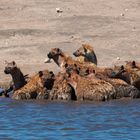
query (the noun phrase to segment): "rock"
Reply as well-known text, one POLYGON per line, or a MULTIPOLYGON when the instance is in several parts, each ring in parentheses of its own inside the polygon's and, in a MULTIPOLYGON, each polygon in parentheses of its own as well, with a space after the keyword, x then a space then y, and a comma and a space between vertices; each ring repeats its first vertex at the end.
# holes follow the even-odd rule
POLYGON ((124 13, 119 14, 122 16, 124 16, 124 13))
POLYGON ((128 10, 129 9, 125 9, 126 13, 128 10))
POLYGON ((136 28, 134 25, 133 29, 135 30, 136 28))
POLYGON ((56 12, 58 13, 62 13, 63 12, 60 8, 56 8, 56 12))
POLYGON ((120 58, 118 57, 115 59, 120 60, 120 58))

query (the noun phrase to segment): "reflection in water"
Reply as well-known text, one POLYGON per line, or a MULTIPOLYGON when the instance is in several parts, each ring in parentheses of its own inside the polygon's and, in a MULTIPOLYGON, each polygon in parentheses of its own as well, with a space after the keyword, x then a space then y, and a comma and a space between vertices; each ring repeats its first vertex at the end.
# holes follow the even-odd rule
POLYGON ((110 102, 94 103, 82 103, 72 102, 68 103, 62 102, 64 103, 42 101, 36 102, 38 101, 16 101, 9 99, 0 98, 0 139, 4 140, 7 139, 11 140, 16 139, 24 140, 29 139, 60 140, 58 139, 69 140, 78 140, 84 139, 89 140, 98 139, 103 140, 105 139, 110 140, 114 139, 118 140, 123 139, 123 140, 134 139, 139 139, 140 133, 140 100, 118 100, 120 101, 115 100, 110 102))

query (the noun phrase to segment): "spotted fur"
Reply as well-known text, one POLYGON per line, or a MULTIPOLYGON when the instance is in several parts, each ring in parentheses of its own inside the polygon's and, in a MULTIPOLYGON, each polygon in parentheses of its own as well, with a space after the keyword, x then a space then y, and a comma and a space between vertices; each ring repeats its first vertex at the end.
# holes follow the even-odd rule
POLYGON ((66 73, 63 73, 59 72, 56 76, 55 78, 54 85, 50 93, 50 97, 48 97, 52 100, 76 100, 76 95, 75 97, 74 92, 71 86, 67 83, 66 78, 66 73))
POLYGON ((131 67, 127 65, 128 66, 117 66, 113 74, 114 79, 115 78, 119 78, 125 81, 129 84, 133 85, 134 86, 138 89, 140 90, 140 69, 136 67, 131 67))
POLYGON ((53 72, 47 71, 49 70, 46 70, 38 72, 35 76, 31 77, 29 81, 25 86, 18 90, 14 92, 13 97, 11 98, 18 99, 27 99, 48 98, 48 90, 52 90, 51 89, 53 85, 54 80, 54 76, 53 72))
POLYGON ((98 79, 96 78, 92 79, 88 77, 89 78, 85 77, 82 77, 76 73, 74 72, 72 72, 67 79, 67 82, 73 87, 75 91, 75 95, 77 96, 77 100, 84 101, 82 100, 97 101, 103 101, 107 100, 114 99, 115 93, 116 93, 114 87, 109 83, 103 80, 98 79))

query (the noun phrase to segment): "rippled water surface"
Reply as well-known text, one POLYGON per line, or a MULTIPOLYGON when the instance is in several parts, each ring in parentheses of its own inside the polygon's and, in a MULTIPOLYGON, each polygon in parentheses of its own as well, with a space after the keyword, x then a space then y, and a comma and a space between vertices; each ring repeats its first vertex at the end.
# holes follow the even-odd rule
POLYGON ((115 101, 100 103, 82 103, 72 102, 68 103, 62 102, 64 103, 41 101, 13 101, 15 100, 0 98, 0 139, 5 140, 23 139, 24 140, 28 139, 35 140, 83 140, 81 139, 88 140, 92 140, 96 139, 103 140, 121 140, 136 139, 136 140, 140 139, 140 100, 127 100, 115 101))

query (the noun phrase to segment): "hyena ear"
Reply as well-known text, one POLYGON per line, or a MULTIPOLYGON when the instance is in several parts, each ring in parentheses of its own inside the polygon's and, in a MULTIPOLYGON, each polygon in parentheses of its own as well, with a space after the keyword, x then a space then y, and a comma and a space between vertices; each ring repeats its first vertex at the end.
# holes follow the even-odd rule
POLYGON ((51 71, 48 73, 52 76, 50 77, 53 78, 55 77, 55 73, 54 75, 53 71, 51 71))
POLYGON ((66 68, 68 68, 68 64, 66 62, 65 67, 66 68))
POLYGON ((48 72, 51 74, 54 74, 53 71, 48 72))
POLYGON ((85 49, 86 44, 82 44, 82 48, 83 47, 85 54, 87 51, 86 47, 85 49))
POLYGON ((80 67, 77 67, 76 72, 78 74, 80 74, 80 69, 81 71, 80 67))
POLYGON ((124 66, 122 64, 121 69, 122 70, 124 70, 124 66))
POLYGON ((132 63, 133 68, 134 67, 136 67, 136 62, 134 60, 132 63))
POLYGON ((57 52, 60 53, 62 51, 58 48, 57 47, 57 52))
POLYGON ((95 73, 96 71, 95 72, 94 68, 92 72, 95 73))
POLYGON ((41 77, 43 76, 43 72, 41 71, 38 72, 40 78, 41 77))
POLYGON ((71 73, 68 73, 68 78, 72 77, 71 76, 71 73))
POLYGON ((86 71, 86 74, 89 74, 90 72, 90 70, 88 68, 86 71))
POLYGON ((12 61, 12 65, 16 67, 17 66, 15 61, 12 61))
POLYGON ((74 63, 74 67, 77 67, 77 64, 74 63))
POLYGON ((77 67, 80 72, 81 68, 79 67, 77 67))
POLYGON ((84 46, 84 51, 86 54, 87 50, 84 46))

